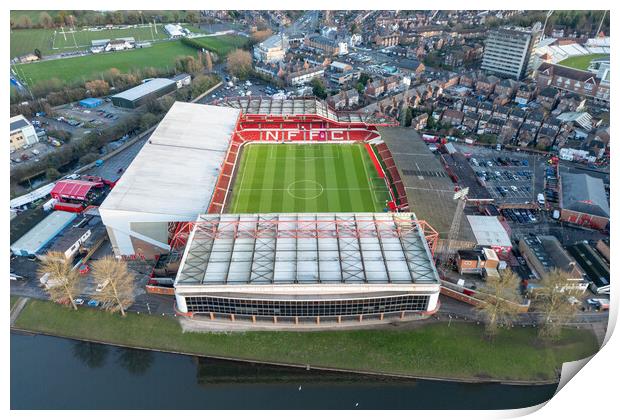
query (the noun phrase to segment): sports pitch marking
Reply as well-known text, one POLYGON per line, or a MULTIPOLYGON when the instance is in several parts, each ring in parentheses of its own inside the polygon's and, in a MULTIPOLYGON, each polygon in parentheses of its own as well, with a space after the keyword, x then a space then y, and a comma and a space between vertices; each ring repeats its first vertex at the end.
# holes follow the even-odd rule
POLYGON ((286 191, 291 197, 297 199, 311 200, 319 197, 324 191, 323 185, 313 180, 301 180, 292 182, 287 188, 286 191), (307 197, 300 196, 293 193, 291 190, 295 191, 297 190, 301 191, 306 192, 318 191, 318 193, 314 195, 310 195, 307 197), (298 188, 293 187, 298 184, 302 184, 304 183, 310 185, 314 185, 314 187, 296 189, 298 188))

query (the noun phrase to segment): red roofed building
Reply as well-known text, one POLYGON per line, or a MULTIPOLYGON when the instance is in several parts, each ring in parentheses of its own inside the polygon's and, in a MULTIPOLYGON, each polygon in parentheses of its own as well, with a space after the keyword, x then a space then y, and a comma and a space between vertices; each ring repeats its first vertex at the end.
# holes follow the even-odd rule
POLYGON ((89 201, 89 194, 92 188, 103 187, 102 183, 78 180, 62 180, 58 181, 50 193, 51 197, 61 201, 69 199, 72 200, 89 201))

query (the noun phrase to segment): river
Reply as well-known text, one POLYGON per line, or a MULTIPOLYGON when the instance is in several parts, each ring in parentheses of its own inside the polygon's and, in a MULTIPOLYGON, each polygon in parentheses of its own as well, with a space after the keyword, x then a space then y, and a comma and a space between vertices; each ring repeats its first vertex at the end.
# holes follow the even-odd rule
POLYGON ((366 409, 490 409, 519 408, 538 404, 552 397, 556 386, 513 386, 494 384, 467 384, 450 382, 419 380, 399 380, 299 369, 275 367, 261 364, 241 363, 155 352, 135 350, 39 335, 34 336, 11 333, 11 409, 366 409))

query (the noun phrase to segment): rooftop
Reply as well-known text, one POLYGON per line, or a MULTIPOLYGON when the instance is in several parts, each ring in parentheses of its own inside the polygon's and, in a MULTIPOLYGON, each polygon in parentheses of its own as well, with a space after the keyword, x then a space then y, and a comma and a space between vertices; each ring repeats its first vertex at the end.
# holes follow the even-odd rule
POLYGON ((29 121, 22 115, 17 115, 17 116, 10 118, 10 129, 11 133, 29 125, 30 125, 29 121))
POLYGON ((144 96, 165 87, 175 83, 175 81, 170 79, 160 78, 156 78, 135 87, 122 92, 111 97, 121 98, 125 99, 129 101, 133 101, 143 97, 144 96))
POLYGON ((478 245, 491 246, 511 247, 512 246, 510 238, 504 227, 496 216, 486 216, 468 215, 467 218, 477 241, 478 245))
POLYGON ((216 214, 200 215, 189 238, 176 280, 174 285, 224 285, 315 284, 437 284, 439 280, 428 245, 421 230, 415 225, 416 217, 413 213, 318 213, 314 214, 216 214))
MULTIPOLYGON (((428 222, 439 234, 441 238, 446 238, 449 232, 454 213, 456 209, 456 204, 453 199, 454 191, 454 185, 446 173, 439 159, 432 153, 416 131, 410 128, 401 127, 379 128, 382 138, 389 148, 404 185, 409 205, 419 218, 428 222)), ((466 241, 473 241, 473 235, 467 223, 463 223, 458 239, 466 241)))
POLYGON ((561 204, 561 208, 583 213, 610 218, 610 210, 605 191, 604 184, 602 179, 593 177, 586 174, 575 174, 566 172, 561 175, 562 199, 561 204))
POLYGON ((284 99, 275 99, 267 97, 255 97, 251 98, 243 97, 225 98, 217 104, 222 106, 240 109, 243 114, 278 115, 317 115, 333 121, 348 123, 349 122, 364 122, 372 124, 390 124, 394 122, 374 112, 337 112, 332 109, 324 102, 312 97, 308 98, 284 99))
POLYGON ((184 220, 193 220, 207 209, 222 162, 226 154, 239 114, 239 110, 230 108, 180 102, 174 104, 100 207, 105 221, 105 212, 114 211, 154 213, 164 215, 175 215, 184 220))
POLYGON ((62 211, 54 211, 11 245, 11 251, 17 255, 34 255, 48 243, 76 218, 76 214, 62 211))

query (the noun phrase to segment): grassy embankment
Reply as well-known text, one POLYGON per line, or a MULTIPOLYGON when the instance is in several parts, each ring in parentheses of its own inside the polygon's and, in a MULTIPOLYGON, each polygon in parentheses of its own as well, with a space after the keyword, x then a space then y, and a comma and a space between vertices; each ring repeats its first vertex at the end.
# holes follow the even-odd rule
POLYGON ((101 311, 83 308, 76 312, 49 302, 30 300, 15 323, 15 327, 31 331, 76 338, 80 338, 130 346, 143 347, 170 351, 253 360, 386 373, 464 379, 487 379, 533 381, 553 380, 562 363, 587 357, 597 351, 598 347, 594 336, 590 331, 567 329, 556 344, 542 344, 536 337, 536 330, 529 328, 517 328, 503 332, 492 342, 482 339, 482 327, 472 324, 427 324, 411 330, 374 330, 307 332, 254 332, 225 334, 205 333, 183 333, 175 318, 130 314, 125 319, 101 311))

